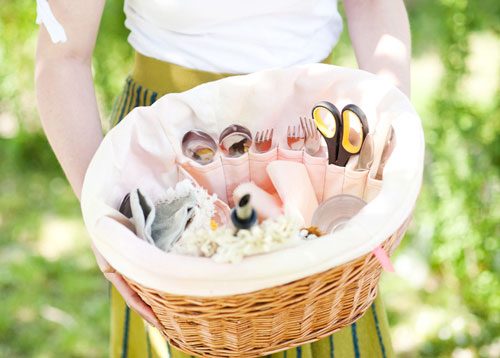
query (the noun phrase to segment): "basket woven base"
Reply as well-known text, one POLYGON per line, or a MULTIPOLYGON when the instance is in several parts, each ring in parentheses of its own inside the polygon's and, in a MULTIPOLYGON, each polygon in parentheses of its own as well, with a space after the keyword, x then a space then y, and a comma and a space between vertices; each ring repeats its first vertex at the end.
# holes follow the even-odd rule
MULTIPOLYGON (((370 253, 357 259, 323 272, 282 285, 245 294, 221 297, 194 297, 174 295, 163 293, 144 287, 137 283, 125 278, 146 303, 150 305, 164 327, 162 333, 173 346, 191 355, 213 358, 240 357, 258 357, 318 340, 327 336, 356 321, 371 305, 377 294, 377 287, 382 268, 373 254, 370 253)), ((410 221, 409 217, 402 226, 381 246, 390 254, 402 237, 410 221)))

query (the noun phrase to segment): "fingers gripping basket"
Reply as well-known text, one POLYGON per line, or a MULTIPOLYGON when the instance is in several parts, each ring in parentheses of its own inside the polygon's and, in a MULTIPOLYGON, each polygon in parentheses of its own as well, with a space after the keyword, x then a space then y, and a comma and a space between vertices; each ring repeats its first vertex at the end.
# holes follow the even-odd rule
POLYGON ((152 106, 135 109, 105 137, 90 165, 85 179, 81 202, 85 223, 98 250, 152 308, 163 325, 163 333, 173 345, 190 354, 208 357, 255 357, 320 339, 357 320, 375 299, 381 266, 372 251, 379 247, 391 254, 406 230, 421 184, 424 149, 423 135, 420 120, 407 98, 397 89, 362 71, 321 64, 316 64, 232 77, 202 85, 183 93, 164 96, 152 106), (235 185, 245 181, 266 182, 265 165, 275 159, 297 160, 305 164, 319 200, 335 194, 348 193, 362 197, 370 203, 336 234, 305 242, 301 245, 266 254, 249 257, 236 264, 220 264, 208 259, 163 252, 136 237, 127 220, 116 210, 125 194, 138 187, 153 198, 160 196, 161 191, 188 175, 226 201, 235 185), (326 99, 341 108, 348 103, 355 103, 365 111, 374 136, 375 160, 369 173, 361 175, 350 169, 326 164, 326 159, 288 152, 283 145, 263 155, 250 152, 234 161, 219 157, 207 166, 195 166, 182 155, 180 142, 184 132, 195 128, 204 130, 215 136, 228 125, 238 123, 246 126, 253 132, 274 126, 278 138, 284 138, 287 125, 298 120, 298 115, 308 115, 314 103, 326 99), (374 178, 389 125, 394 127, 397 144, 385 168, 383 183, 374 178))

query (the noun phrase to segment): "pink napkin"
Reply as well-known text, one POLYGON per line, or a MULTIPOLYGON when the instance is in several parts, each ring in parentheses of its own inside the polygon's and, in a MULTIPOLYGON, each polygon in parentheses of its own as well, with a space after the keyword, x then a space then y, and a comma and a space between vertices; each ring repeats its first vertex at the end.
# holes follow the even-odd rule
POLYGON ((310 226, 313 213, 318 206, 317 198, 306 168, 304 164, 296 162, 278 160, 270 163, 267 167, 267 171, 271 180, 277 191, 284 205, 285 213, 298 214, 303 221, 304 226, 310 226))
POLYGON ((280 199, 270 194, 252 182, 247 182, 239 185, 233 192, 233 199, 236 204, 244 195, 249 194, 251 195, 251 204, 257 212, 260 221, 279 216, 283 214, 282 205, 280 199))

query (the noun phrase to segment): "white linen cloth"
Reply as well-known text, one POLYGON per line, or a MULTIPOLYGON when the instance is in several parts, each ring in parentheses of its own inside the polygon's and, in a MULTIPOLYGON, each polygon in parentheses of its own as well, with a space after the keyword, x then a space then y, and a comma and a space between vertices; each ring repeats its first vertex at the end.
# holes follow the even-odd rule
POLYGON ((329 269, 371 252, 399 228, 412 211, 421 187, 424 157, 424 140, 420 119, 405 95, 393 86, 364 71, 323 64, 313 64, 281 69, 268 70, 242 76, 236 76, 204 84, 182 93, 166 95, 150 107, 136 108, 118 125, 107 134, 89 166, 84 183, 81 202, 85 224, 97 248, 116 270, 147 287, 174 294, 198 296, 219 296, 245 293, 286 283, 329 269), (153 198, 159 197, 166 186, 173 186, 179 178, 176 161, 183 161, 180 145, 181 139, 186 131, 195 128, 204 130, 215 136, 229 124, 238 123, 245 125, 253 132, 273 126, 278 139, 285 135, 287 125, 298 120, 299 115, 308 115, 314 104, 321 100, 329 100, 340 109, 350 102, 358 105, 366 114, 371 129, 376 129, 374 143, 376 156, 374 167, 379 159, 389 124, 393 126, 398 143, 385 167, 384 178, 380 194, 344 227, 333 234, 276 252, 246 258, 238 264, 218 264, 208 258, 192 257, 163 252, 137 237, 127 228, 124 217, 117 210, 125 194, 138 187, 153 198))

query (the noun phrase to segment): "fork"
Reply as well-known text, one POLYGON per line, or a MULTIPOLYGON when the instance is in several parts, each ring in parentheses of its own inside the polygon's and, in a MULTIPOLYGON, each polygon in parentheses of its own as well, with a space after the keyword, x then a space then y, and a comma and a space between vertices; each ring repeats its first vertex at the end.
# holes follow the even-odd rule
POLYGON ((305 137, 304 136, 304 132, 301 126, 297 125, 298 126, 293 126, 289 125, 287 131, 287 143, 290 149, 295 150, 301 150, 303 149, 305 137))
POLYGON ((301 126, 304 132, 305 140, 305 150, 309 155, 313 155, 317 153, 320 148, 321 143, 319 131, 316 129, 316 125, 314 124, 312 119, 303 117, 299 117, 300 119, 301 126))
POLYGON ((255 148, 257 152, 262 153, 266 152, 270 150, 272 146, 274 128, 270 130, 268 129, 260 131, 257 131, 254 140, 255 144, 255 148))

